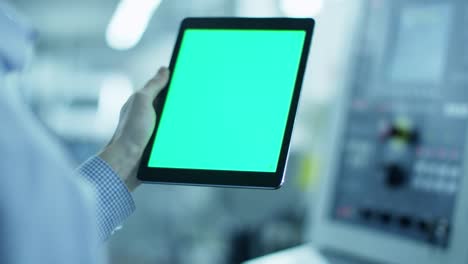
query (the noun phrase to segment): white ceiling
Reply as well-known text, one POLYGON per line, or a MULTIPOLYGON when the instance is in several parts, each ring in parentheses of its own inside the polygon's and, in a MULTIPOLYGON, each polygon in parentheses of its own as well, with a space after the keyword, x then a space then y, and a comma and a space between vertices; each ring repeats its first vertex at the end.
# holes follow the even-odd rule
MULTIPOLYGON (((168 64, 179 25, 182 19, 188 16, 228 16, 234 14, 236 0, 164 0, 156 11, 140 43, 133 49, 126 51, 113 50, 106 45, 105 34, 107 26, 118 3, 118 0, 7 0, 29 19, 33 27, 37 29, 39 36, 36 46, 36 55, 27 74, 23 78, 23 88, 38 105, 40 116, 52 129, 70 135, 87 136, 87 131, 94 135, 95 106, 86 108, 73 106, 73 101, 80 100, 96 101, 102 78, 111 74, 122 74, 130 79, 135 88, 141 87, 156 71, 159 66, 168 64), (88 125, 79 130, 75 125, 76 120, 88 125)), ((101 136, 108 136, 108 131, 101 136)))
MULTIPOLYGON (((54 48, 57 45, 81 45, 90 46, 93 44, 100 46, 104 41, 104 32, 119 1, 114 0, 14 0, 8 0, 30 19, 32 24, 38 29, 41 37, 41 45, 52 45, 54 48)), ((233 14, 235 1, 223 0, 164 0, 156 12, 147 31, 147 35, 165 30, 172 30, 176 29, 181 20, 187 16, 224 16, 233 14)))
POLYGON ((152 74, 157 66, 167 64, 180 21, 187 16, 226 16, 233 15, 237 1, 231 0, 164 0, 156 11, 140 43, 133 49, 126 51, 114 51, 105 44, 105 31, 119 0, 7 0, 26 16, 37 30, 40 35, 36 47, 36 66, 40 67, 42 61, 46 61, 49 66, 54 64, 57 73, 65 71, 78 72, 82 71, 93 72, 120 71, 130 75, 138 86, 152 74))

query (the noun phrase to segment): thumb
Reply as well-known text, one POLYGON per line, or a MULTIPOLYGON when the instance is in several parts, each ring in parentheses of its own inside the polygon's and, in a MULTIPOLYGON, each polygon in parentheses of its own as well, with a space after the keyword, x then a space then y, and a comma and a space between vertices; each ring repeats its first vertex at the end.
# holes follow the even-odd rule
POLYGON ((161 67, 158 71, 156 75, 146 84, 142 90, 145 94, 149 95, 153 100, 166 85, 168 81, 169 77, 169 71, 166 67, 161 67))

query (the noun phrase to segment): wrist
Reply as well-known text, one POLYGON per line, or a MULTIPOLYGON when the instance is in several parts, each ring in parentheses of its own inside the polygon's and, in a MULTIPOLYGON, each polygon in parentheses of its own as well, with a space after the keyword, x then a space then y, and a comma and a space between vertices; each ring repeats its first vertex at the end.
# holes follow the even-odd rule
POLYGON ((97 155, 102 159, 108 163, 109 165, 125 184, 130 191, 133 191, 140 184, 136 177, 136 175, 140 158, 141 158, 142 152, 139 148, 130 144, 126 144, 117 140, 116 140, 109 144, 97 155))

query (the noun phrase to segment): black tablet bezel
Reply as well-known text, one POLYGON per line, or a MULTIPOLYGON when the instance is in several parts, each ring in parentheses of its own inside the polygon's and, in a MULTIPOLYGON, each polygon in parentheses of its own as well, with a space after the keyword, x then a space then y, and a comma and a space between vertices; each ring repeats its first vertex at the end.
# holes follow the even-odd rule
MULTIPOLYGON (((283 181, 293 127, 307 60, 311 44, 311 40, 315 23, 313 19, 307 18, 198 18, 186 18, 182 22, 173 52, 169 68, 171 72, 174 68, 178 55, 183 35, 186 29, 256 29, 279 30, 304 30, 306 34, 305 38, 293 94, 277 167, 276 172, 261 172, 239 171, 187 169, 159 168, 148 167, 149 158, 160 119, 158 118, 152 135, 148 144, 143 154, 137 175, 138 179, 144 182, 170 184, 199 185, 233 187, 277 189, 282 185, 283 181)), ((167 93, 167 86, 158 96, 155 101, 155 109, 158 117, 162 114, 167 93)), ((168 83, 169 87, 171 80, 171 76, 168 83)))

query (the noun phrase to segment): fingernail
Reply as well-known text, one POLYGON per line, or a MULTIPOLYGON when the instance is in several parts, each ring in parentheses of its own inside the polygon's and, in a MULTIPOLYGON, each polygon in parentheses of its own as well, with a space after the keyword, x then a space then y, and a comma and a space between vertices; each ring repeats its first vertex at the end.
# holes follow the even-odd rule
POLYGON ((166 67, 162 67, 158 70, 158 74, 166 74, 168 70, 167 69, 166 67))

